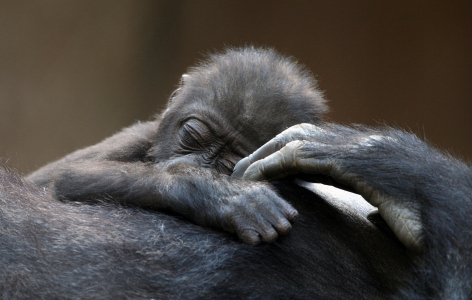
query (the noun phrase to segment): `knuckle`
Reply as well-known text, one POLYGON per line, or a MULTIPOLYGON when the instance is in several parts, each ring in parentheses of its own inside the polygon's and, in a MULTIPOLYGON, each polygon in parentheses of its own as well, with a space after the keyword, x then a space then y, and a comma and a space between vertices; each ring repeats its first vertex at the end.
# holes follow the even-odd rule
POLYGON ((309 142, 310 141, 304 140, 294 140, 286 145, 286 148, 292 151, 296 151, 305 147, 309 142))

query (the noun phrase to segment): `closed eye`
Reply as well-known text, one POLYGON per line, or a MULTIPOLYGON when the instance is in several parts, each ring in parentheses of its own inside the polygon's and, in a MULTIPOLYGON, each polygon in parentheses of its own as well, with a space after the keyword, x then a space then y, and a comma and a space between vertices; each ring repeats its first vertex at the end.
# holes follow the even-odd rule
POLYGON ((185 148, 189 148, 189 150, 202 150, 205 148, 202 144, 203 142, 201 137, 197 130, 190 125, 189 124, 185 124, 182 128, 180 136, 181 142, 181 143, 185 148))
POLYGON ((190 152, 199 151, 203 151, 211 149, 211 143, 214 138, 209 128, 203 123, 195 119, 190 119, 182 125, 179 134, 179 144, 181 145, 182 149, 190 152))

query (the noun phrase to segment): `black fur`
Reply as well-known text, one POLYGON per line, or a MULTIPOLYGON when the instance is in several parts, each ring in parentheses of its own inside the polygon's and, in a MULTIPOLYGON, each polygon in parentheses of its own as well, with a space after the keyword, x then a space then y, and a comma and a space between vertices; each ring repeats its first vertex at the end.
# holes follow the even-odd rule
POLYGON ((280 183, 278 191, 302 213, 290 234, 282 237, 276 243, 252 246, 241 243, 225 233, 194 225, 178 217, 123 206, 101 203, 93 205, 57 202, 41 189, 7 170, 0 169, 0 299, 242 299, 380 299, 396 290, 402 283, 411 266, 405 251, 397 241, 383 234, 356 212, 343 210, 332 206, 309 191, 295 184, 280 183))
POLYGON ((124 204, 154 209, 167 209, 184 216, 198 224, 227 230, 236 233, 244 241, 251 244, 277 239, 278 234, 286 234, 297 213, 290 205, 276 195, 267 184, 235 180, 229 177, 236 162, 249 154, 282 130, 301 122, 317 124, 326 110, 323 97, 315 87, 315 82, 309 74, 291 60, 279 55, 274 50, 247 49, 229 50, 223 55, 214 55, 184 76, 180 88, 174 93, 166 111, 154 121, 136 124, 94 146, 78 151, 31 174, 28 179, 47 188, 55 198, 78 201, 90 201, 107 197, 124 204))
MULTIPOLYGON (((419 213, 423 231, 422 238, 425 253, 414 256, 416 266, 414 276, 410 278, 407 288, 402 288, 398 299, 472 299, 472 172, 469 166, 445 153, 436 150, 412 134, 390 128, 375 129, 363 127, 353 128, 332 125, 326 127, 335 137, 329 137, 330 143, 357 145, 354 150, 347 151, 341 147, 335 146, 319 151, 327 153, 331 159, 336 159, 345 171, 359 176, 362 181, 382 192, 395 198, 419 213)), ((322 143, 322 138, 317 141, 322 143)))
MULTIPOLYGON (((398 196, 415 194, 420 199, 422 220, 427 236, 425 243, 426 253, 416 254, 408 251, 395 237, 380 230, 357 211, 342 205, 336 206, 290 180, 279 181, 272 185, 230 178, 231 169, 236 162, 288 127, 300 123, 320 124, 325 105, 313 79, 290 59, 282 57, 271 50, 245 48, 214 55, 189 73, 164 113, 154 121, 139 123, 94 146, 76 152, 29 175, 37 186, 5 168, 0 169, 0 297, 6 299, 363 299, 382 299, 393 297, 404 299, 471 299, 471 220, 472 172, 466 165, 435 150, 409 134, 388 129, 375 131, 378 135, 392 136, 403 143, 387 143, 388 139, 371 141, 366 152, 340 147, 338 152, 325 152, 326 158, 342 159, 375 187, 398 196), (226 233, 193 224, 187 220, 203 225, 234 231, 247 243, 258 243, 261 239, 272 242, 253 246, 241 243, 226 233), (274 226, 278 233, 286 233, 296 213, 286 200, 300 213, 289 235, 279 236, 269 229, 274 226), (179 215, 163 213, 167 209, 179 215)), ((371 129, 335 127, 335 136, 342 140, 371 129)))
MULTIPOLYGON (((312 182, 326 181, 330 183, 334 180, 337 186, 347 187, 361 195, 372 204, 378 207, 378 211, 391 230, 382 229, 385 234, 397 237, 408 249, 414 264, 414 270, 408 277, 408 285, 399 288, 398 299, 472 299, 472 218, 472 171, 466 164, 446 154, 439 152, 412 134, 390 128, 347 127, 334 124, 325 124, 318 126, 307 124, 301 124, 284 131, 245 160, 256 160, 244 173, 244 179, 279 179, 286 175, 296 176, 312 182), (260 153, 264 153, 264 157, 260 157, 260 153)), ((242 164, 238 164, 235 169, 236 175, 242 164)))

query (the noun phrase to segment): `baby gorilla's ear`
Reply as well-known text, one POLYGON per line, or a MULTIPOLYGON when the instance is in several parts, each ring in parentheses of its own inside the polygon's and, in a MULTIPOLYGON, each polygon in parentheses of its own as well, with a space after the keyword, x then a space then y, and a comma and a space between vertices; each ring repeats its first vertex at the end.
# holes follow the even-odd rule
POLYGON ((186 82, 191 77, 187 74, 183 74, 181 77, 179 84, 177 89, 170 95, 169 100, 168 102, 170 103, 179 93, 186 82))
POLYGON ((190 77, 191 76, 187 74, 183 74, 181 77, 180 83, 180 87, 182 87, 190 77))

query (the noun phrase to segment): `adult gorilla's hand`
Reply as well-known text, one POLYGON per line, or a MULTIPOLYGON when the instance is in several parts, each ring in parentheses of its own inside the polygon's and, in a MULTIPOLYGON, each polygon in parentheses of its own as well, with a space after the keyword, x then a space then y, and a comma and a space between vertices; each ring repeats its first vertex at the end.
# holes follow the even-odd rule
MULTIPOLYGON (((378 208, 380 214, 401 242, 412 251, 419 252, 423 250, 423 230, 420 213, 420 203, 416 202, 415 190, 409 182, 415 182, 415 178, 407 178, 417 175, 415 171, 418 167, 410 139, 404 142, 403 137, 413 138, 420 147, 422 142, 411 135, 393 130, 380 131, 366 128, 353 128, 330 124, 322 127, 309 124, 300 124, 286 130, 264 145, 248 157, 242 160, 235 166, 233 176, 251 180, 274 180, 295 175, 309 181, 327 183, 344 186, 363 196, 367 201, 378 208)), ((420 177, 417 182, 425 182, 420 177)))

